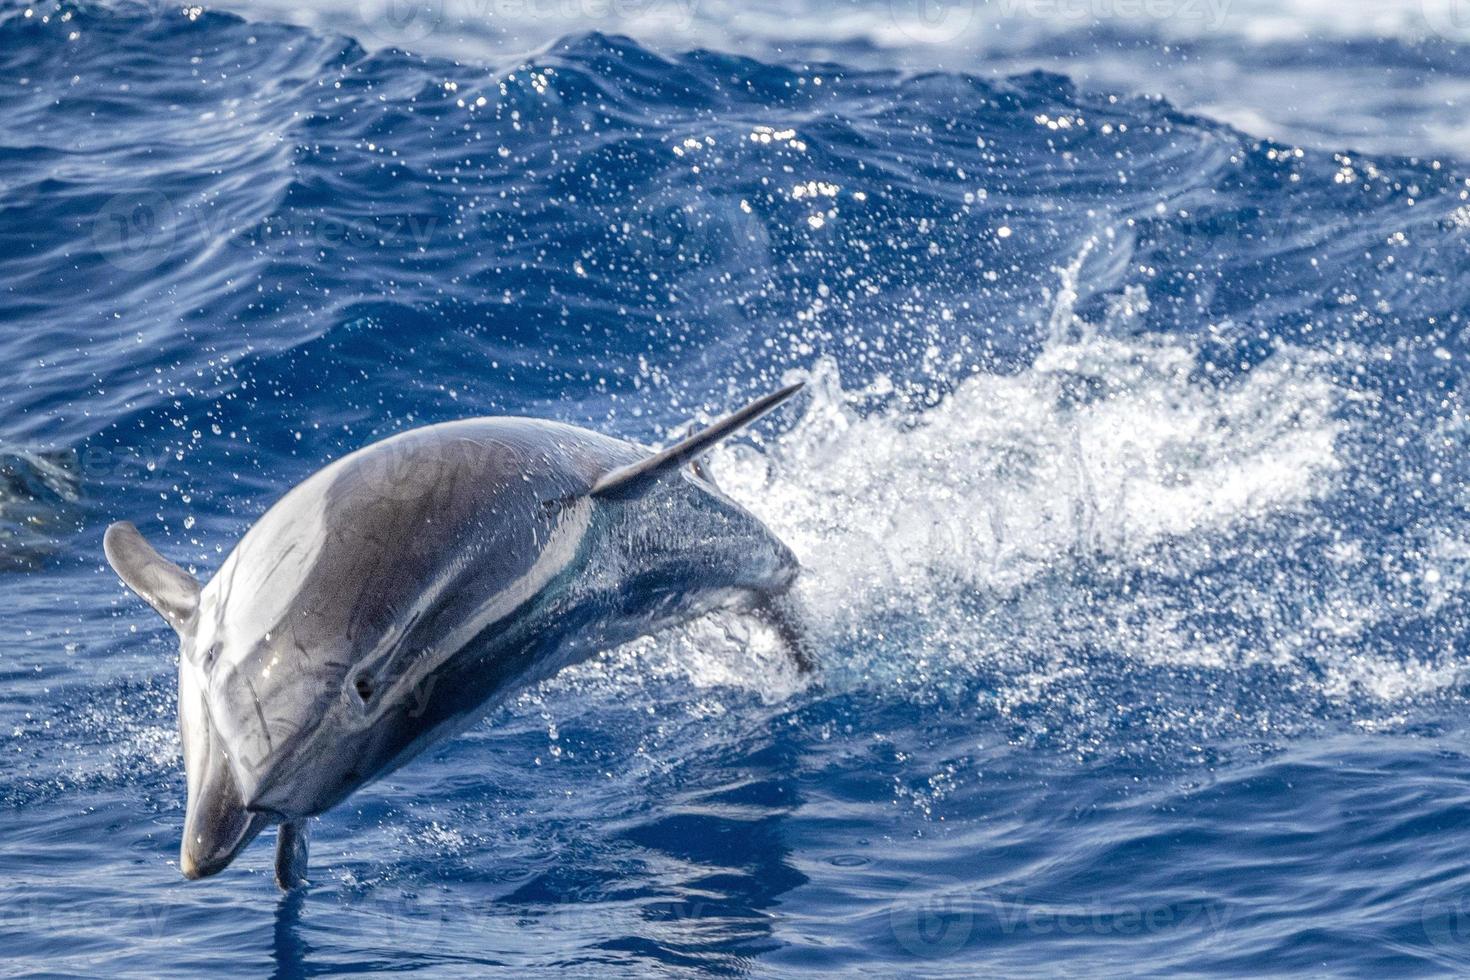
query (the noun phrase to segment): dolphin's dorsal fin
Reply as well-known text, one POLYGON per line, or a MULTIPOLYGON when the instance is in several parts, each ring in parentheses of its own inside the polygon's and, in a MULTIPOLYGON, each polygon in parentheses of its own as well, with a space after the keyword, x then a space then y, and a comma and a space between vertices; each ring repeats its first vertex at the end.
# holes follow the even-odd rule
POLYGON ((111 525, 104 535, 104 551, 111 566, 124 583, 157 611, 181 634, 188 630, 199 603, 200 585, 193 576, 158 553, 143 537, 131 522, 121 521, 111 525))
POLYGON ((589 491, 590 496, 613 497, 630 496, 645 491, 660 477, 695 458, 717 442, 770 411, 801 389, 804 383, 798 382, 756 400, 700 431, 649 457, 610 471, 599 478, 589 491))

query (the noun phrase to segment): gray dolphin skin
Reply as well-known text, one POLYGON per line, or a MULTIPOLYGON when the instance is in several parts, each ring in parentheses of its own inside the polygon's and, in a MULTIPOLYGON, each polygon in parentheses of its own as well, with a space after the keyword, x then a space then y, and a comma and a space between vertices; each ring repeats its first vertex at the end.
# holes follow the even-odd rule
POLYGON ((284 889, 305 883, 308 820, 475 721, 510 695, 603 650, 721 607, 746 606, 773 621, 803 673, 813 666, 784 597, 799 571, 794 554, 759 520, 716 488, 696 465, 700 452, 796 393, 793 385, 766 396, 661 453, 567 424, 527 418, 476 418, 409 430, 338 459, 289 491, 248 530, 206 586, 156 552, 130 522, 116 522, 105 532, 104 552, 120 579, 172 624, 180 637, 179 716, 188 791, 179 868, 191 880, 220 872, 263 828, 277 823, 276 881, 284 889))

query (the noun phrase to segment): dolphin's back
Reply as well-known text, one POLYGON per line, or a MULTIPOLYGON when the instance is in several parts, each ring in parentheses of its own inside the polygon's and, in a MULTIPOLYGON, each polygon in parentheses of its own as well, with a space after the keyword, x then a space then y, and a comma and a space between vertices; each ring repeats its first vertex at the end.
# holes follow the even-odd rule
POLYGON ((484 586, 507 585, 536 561, 542 503, 584 490, 603 468, 638 458, 640 450, 634 445, 561 423, 515 418, 477 418, 416 429, 376 443, 334 462, 288 492, 242 538, 210 585, 229 612, 249 620, 251 630, 289 617, 306 620, 318 640, 334 636, 354 646, 414 605, 427 581, 471 562, 480 568, 484 586))

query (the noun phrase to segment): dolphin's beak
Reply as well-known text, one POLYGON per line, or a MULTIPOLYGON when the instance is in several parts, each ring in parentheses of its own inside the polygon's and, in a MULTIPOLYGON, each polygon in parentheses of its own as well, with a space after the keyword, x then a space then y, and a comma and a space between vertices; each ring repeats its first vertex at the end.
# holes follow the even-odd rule
POLYGON ((228 760, 212 746, 205 760, 204 771, 196 778, 191 778, 180 855, 180 868, 185 877, 194 880, 212 875, 224 869, 253 838, 271 822, 267 814, 248 811, 242 798, 228 760))

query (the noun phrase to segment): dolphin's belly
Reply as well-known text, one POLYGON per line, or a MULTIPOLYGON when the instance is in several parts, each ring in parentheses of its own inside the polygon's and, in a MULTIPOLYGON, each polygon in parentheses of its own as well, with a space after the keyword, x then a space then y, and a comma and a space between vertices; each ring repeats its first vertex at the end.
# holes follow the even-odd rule
MULTIPOLYGON (((512 613, 476 631, 463 624, 454 630, 458 646, 414 674, 408 686, 411 710, 405 714, 403 743, 387 768, 399 766, 438 741, 466 728, 514 694, 598 653, 721 608, 747 601, 753 594, 783 591, 797 572, 794 555, 755 518, 692 480, 677 480, 648 500, 591 504, 574 560, 558 563, 559 572, 512 613)), ((494 594, 483 597, 491 604, 502 598, 494 594)))
POLYGON ((351 791, 470 724, 517 691, 604 650, 754 592, 779 591, 795 576, 792 554, 751 514, 691 475, 675 474, 627 500, 588 495, 599 475, 646 456, 642 448, 575 427, 527 419, 478 419, 415 430, 340 459, 288 493, 248 532, 205 591, 201 607, 201 648, 224 649, 208 678, 210 714, 233 753, 230 761, 244 798, 292 815, 322 811, 351 791), (292 795, 290 772, 313 769, 315 796, 292 795))

